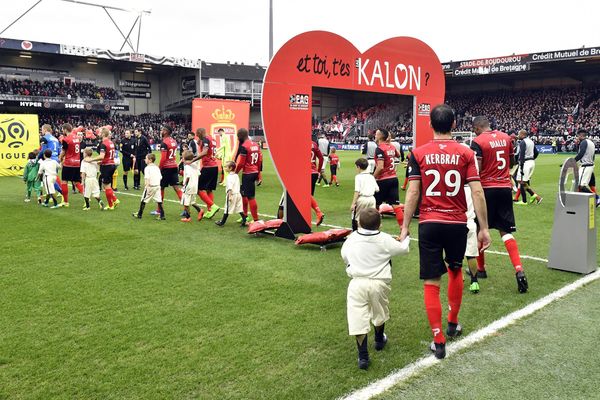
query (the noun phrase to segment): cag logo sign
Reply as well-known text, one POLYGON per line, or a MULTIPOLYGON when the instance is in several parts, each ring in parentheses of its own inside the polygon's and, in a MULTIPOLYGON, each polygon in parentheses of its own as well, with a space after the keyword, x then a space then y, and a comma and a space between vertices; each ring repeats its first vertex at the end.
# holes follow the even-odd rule
POLYGON ((23 147, 24 143, 28 141, 30 133, 23 122, 20 121, 13 118, 11 118, 1 121, 0 122, 0 144, 7 143, 8 148, 18 148, 23 147))

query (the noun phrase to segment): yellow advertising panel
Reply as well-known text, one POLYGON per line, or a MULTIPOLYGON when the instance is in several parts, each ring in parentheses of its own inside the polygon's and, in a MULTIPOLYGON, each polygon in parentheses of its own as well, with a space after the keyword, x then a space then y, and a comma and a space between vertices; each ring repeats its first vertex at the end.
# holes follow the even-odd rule
POLYGON ((29 114, 0 114, 0 176, 18 176, 23 174, 23 170, 27 162, 29 153, 35 149, 39 148, 40 143, 39 136, 39 129, 38 116, 29 114))

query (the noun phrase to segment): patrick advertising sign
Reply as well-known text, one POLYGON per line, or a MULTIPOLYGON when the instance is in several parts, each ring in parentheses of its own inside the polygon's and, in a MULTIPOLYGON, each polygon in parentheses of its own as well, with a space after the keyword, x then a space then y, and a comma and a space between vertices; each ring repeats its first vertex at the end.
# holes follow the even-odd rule
POLYGON ((262 115, 265 134, 277 172, 288 194, 288 200, 293 202, 292 208, 297 209, 309 231, 310 228, 311 169, 310 165, 312 98, 313 87, 342 89, 413 96, 413 118, 416 146, 421 145, 431 139, 433 134, 429 125, 429 112, 432 107, 444 101, 445 83, 442 67, 437 56, 430 47, 418 39, 407 37, 398 37, 385 40, 362 52, 344 38, 330 32, 314 31, 301 34, 291 39, 275 54, 267 70, 263 85, 262 115))

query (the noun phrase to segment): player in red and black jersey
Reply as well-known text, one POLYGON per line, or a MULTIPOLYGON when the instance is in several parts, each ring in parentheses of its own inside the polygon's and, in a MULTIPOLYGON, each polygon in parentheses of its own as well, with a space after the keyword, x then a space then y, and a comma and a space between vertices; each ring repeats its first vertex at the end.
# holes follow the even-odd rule
MULTIPOLYGON (((471 143, 471 148, 475 151, 480 167, 481 182, 485 195, 490 228, 498 230, 501 236, 515 270, 518 290, 521 294, 528 291, 528 283, 523 270, 517 243, 512 233, 516 231, 512 197, 512 186, 510 174, 510 169, 514 163, 514 149, 511 138, 505 133, 490 129, 490 122, 486 117, 480 116, 473 119, 473 130, 477 136, 471 143)), ((480 252, 478 259, 478 277, 486 277, 484 253, 480 252)))
POLYGON ((97 149, 99 156, 95 157, 84 158, 84 160, 89 162, 100 161, 100 177, 104 190, 107 199, 108 205, 104 210, 113 210, 120 202, 115 195, 112 186, 113 176, 116 169, 115 159, 116 149, 114 144, 111 139, 111 132, 108 127, 102 127, 100 130, 101 141, 97 149))
POLYGON ((388 131, 384 129, 378 129, 376 132, 376 142, 378 146, 375 151, 375 163, 376 167, 373 174, 379 187, 379 192, 375 193, 376 206, 378 210, 380 206, 384 202, 393 207, 396 218, 399 225, 401 228, 404 218, 404 214, 399 204, 399 195, 398 188, 399 184, 394 163, 394 158, 399 158, 400 154, 394 146, 388 142, 390 135, 388 131))
POLYGON ((73 183, 80 193, 83 193, 83 187, 81 183, 80 167, 81 163, 81 140, 77 133, 84 128, 73 129, 71 125, 67 123, 62 125, 63 139, 61 145, 62 149, 59 155, 59 160, 62 165, 62 181, 60 185, 64 200, 60 205, 65 207, 69 206, 68 198, 69 194, 68 186, 68 182, 73 183))
MULTIPOLYGON (((215 152, 216 144, 212 136, 208 135, 204 128, 197 128, 196 133, 200 149, 198 155, 193 158, 191 162, 201 161, 201 168, 198 183, 198 195, 207 206, 207 210, 206 217, 211 219, 220 208, 220 207, 214 203, 214 192, 217 186, 219 174, 219 163, 215 156, 215 152)), ((198 220, 202 219, 205 212, 201 211, 198 216, 198 220)))
POLYGON ((339 160, 339 156, 336 153, 336 148, 334 147, 330 149, 329 159, 331 178, 331 185, 335 184, 336 187, 339 186, 339 182, 337 178, 337 171, 340 164, 339 160))
POLYGON ((322 154, 316 141, 313 139, 312 143, 311 152, 311 208, 315 211, 317 219, 316 224, 318 226, 322 223, 324 219, 324 215, 320 209, 318 204, 314 196, 315 189, 317 181, 320 175, 323 168, 324 160, 323 154, 322 154))
MULTIPOLYGON (((161 135, 163 139, 160 145, 161 155, 159 166, 162 175, 161 184, 161 197, 164 203, 164 192, 166 187, 172 186, 179 200, 183 197, 179 183, 178 165, 177 160, 178 145, 176 140, 171 137, 172 133, 172 128, 165 124, 161 129, 161 135)), ((158 210, 152 213, 158 215, 159 211, 158 210)))
POLYGON ((461 269, 467 243, 467 203, 463 186, 468 183, 471 189, 474 207, 479 223, 479 241, 484 249, 490 244, 484 195, 479 179, 474 153, 464 146, 452 140, 451 130, 455 125, 455 117, 453 109, 444 104, 436 107, 430 112, 431 124, 434 131, 434 140, 414 150, 409 161, 409 186, 406 197, 405 210, 406 215, 399 240, 404 240, 409 234, 409 227, 421 195, 419 226, 419 235, 420 277, 424 282, 424 293, 425 307, 434 338, 431 348, 437 358, 445 358, 445 345, 446 339, 442 331, 442 311, 440 299, 440 277, 448 271, 448 300, 449 306, 447 336, 452 337, 459 336, 463 329, 458 323, 458 315, 462 301, 463 281, 461 269))
POLYGON ((259 220, 258 213, 258 206, 255 197, 255 183, 257 182, 260 171, 262 167, 262 153, 258 144, 249 139, 249 133, 247 129, 241 127, 237 133, 239 144, 238 154, 236 160, 236 166, 235 173, 242 171, 241 193, 242 197, 244 217, 242 219, 242 226, 246 224, 249 207, 254 221, 259 220))

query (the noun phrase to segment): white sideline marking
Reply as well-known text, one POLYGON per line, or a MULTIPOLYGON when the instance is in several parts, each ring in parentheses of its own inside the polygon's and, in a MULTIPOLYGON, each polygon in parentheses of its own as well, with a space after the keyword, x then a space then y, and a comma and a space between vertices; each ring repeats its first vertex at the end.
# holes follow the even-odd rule
MULTIPOLYGON (((462 339, 447 345, 447 357, 467 348, 481 341, 514 323, 538 311, 551 303, 600 278, 600 269, 579 279, 572 283, 561 288, 534 302, 495 321, 483 328, 466 336, 462 339)), ((393 372, 387 376, 371 383, 367 386, 361 389, 355 391, 342 398, 345 400, 366 400, 380 394, 405 380, 442 361, 431 355, 422 358, 404 367, 393 372)))
MULTIPOLYGON (((528 259, 546 263, 548 263, 547 259, 536 257, 535 256, 521 255, 520 257, 523 259, 528 259)), ((334 225, 326 224, 324 223, 320 226, 323 226, 335 229, 350 229, 350 228, 334 225)), ((119 191, 121 192, 116 192, 120 195, 124 195, 137 197, 141 197, 141 195, 134 193, 130 193, 119 191)), ((487 253, 495 254, 500 255, 504 255, 508 256, 508 253, 504 252, 490 250, 486 250, 487 253)), ((278 218, 273 215, 264 214, 260 213, 258 214, 262 216, 268 218, 278 218)), ((165 199, 164 201, 180 204, 180 202, 175 200, 165 199)), ((414 241, 419 241, 415 237, 410 239, 414 241)), ((205 208, 207 206, 200 204, 201 207, 205 208)))

